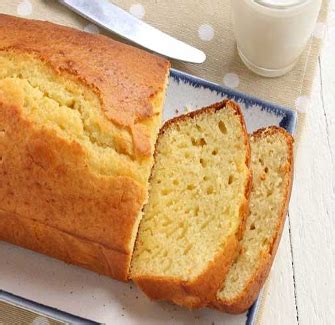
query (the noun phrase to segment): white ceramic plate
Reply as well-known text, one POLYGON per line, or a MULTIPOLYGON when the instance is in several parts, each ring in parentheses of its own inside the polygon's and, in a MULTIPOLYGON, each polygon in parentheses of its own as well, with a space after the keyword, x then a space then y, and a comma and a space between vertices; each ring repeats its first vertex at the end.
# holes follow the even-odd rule
MULTIPOLYGON (((0 241, 0 289, 16 295, 14 296, 0 290, 0 300, 5 300, 37 311, 41 314, 46 315, 75 324, 88 324, 93 323, 62 312, 62 311, 100 323, 111 324, 137 324, 153 325, 162 324, 221 324, 232 325, 253 324, 255 315, 257 311, 257 302, 247 313, 240 315, 228 315, 214 310, 206 309, 191 311, 173 305, 168 303, 152 302, 131 283, 122 283, 75 266, 69 265, 57 260, 0 241), (19 296, 39 303, 27 302, 19 296), (46 307, 38 304, 50 306, 46 307)), ((280 107, 200 79, 172 69, 164 113, 164 120, 172 117, 213 103, 225 98, 231 98, 239 103, 244 114, 247 126, 249 132, 271 125, 281 126, 293 134, 296 124, 296 113, 286 108, 280 107)), ((44 325, 49 323, 39 315, 39 322, 33 323, 44 325)))

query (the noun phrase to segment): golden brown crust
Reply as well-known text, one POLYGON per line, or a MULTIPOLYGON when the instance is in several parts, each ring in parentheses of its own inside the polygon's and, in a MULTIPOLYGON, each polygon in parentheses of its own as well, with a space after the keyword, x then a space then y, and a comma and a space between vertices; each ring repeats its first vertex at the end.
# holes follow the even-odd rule
MULTIPOLYGON (((147 186, 129 176, 111 175, 102 175, 91 168, 87 152, 78 142, 63 138, 55 131, 47 127, 41 128, 32 122, 24 112, 24 92, 3 82, 0 93, 0 238, 72 263, 82 265, 93 270, 126 281, 133 248, 134 233, 137 229, 139 215, 147 195, 147 186), (21 229, 18 233, 15 225, 21 229)), ((158 92, 163 93, 168 67, 167 61, 101 36, 94 36, 64 27, 44 22, 25 20, 0 14, 0 50, 9 49, 15 53, 33 53, 53 68, 56 74, 67 72, 96 91, 102 102, 105 112, 113 122, 135 129, 136 149, 147 155, 146 134, 141 128, 140 121, 149 118, 152 114, 151 102, 158 92)))
MULTIPOLYGON (((0 175, 0 211, 29 219, 40 223, 83 240, 88 244, 98 243, 106 248, 127 256, 128 261, 132 253, 129 243, 137 216, 142 207, 146 195, 144 187, 130 178, 118 176, 114 177, 98 176, 92 174, 86 163, 86 158, 79 144, 74 142, 70 143, 48 131, 35 129, 32 123, 22 118, 19 107, 4 105, 0 103, 0 127, 3 131, 0 141, 1 152, 0 175)), ((10 242, 19 244, 27 239, 16 237, 10 242)), ((67 250, 60 246, 55 246, 55 250, 67 250)), ((31 244, 35 248, 34 238, 30 238, 31 244)), ((0 237, 8 235, 0 231, 0 237)), ((114 263, 112 267, 119 268, 114 263)))
POLYGON ((121 127, 128 129, 133 136, 134 152, 140 155, 150 156, 150 140, 147 134, 142 130, 140 122, 154 115, 152 100, 157 94, 163 91, 167 72, 170 65, 168 61, 144 51, 118 42, 101 35, 93 35, 70 28, 43 21, 31 20, 0 14, 0 51, 7 50, 32 54, 51 66, 56 73, 66 72, 91 89, 97 94, 101 102, 102 108, 107 118, 121 127))
MULTIPOLYGON (((236 234, 227 240, 227 244, 224 250, 217 255, 214 260, 208 266, 206 270, 195 279, 191 281, 183 281, 173 278, 135 275, 132 279, 144 292, 150 298, 156 300, 167 300, 189 308, 198 308, 206 306, 209 302, 214 300, 216 295, 217 290, 221 287, 225 279, 225 276, 238 253, 239 249, 239 241, 244 228, 248 208, 249 196, 251 191, 252 177, 250 173, 245 185, 245 199, 240 208, 240 214, 241 224, 236 234)), ((232 108, 239 117, 242 125, 247 152, 246 163, 248 167, 250 160, 250 150, 249 141, 244 120, 242 114, 238 105, 232 101, 226 100, 190 113, 176 117, 166 122, 160 131, 156 146, 167 128, 179 122, 189 118, 193 118, 201 114, 212 114, 221 109, 228 107, 232 108)))
POLYGON ((211 306, 222 311, 234 314, 244 313, 255 301, 268 276, 278 247, 285 222, 292 187, 294 162, 293 161, 293 145, 294 141, 293 137, 282 128, 275 126, 265 128, 261 129, 254 132, 250 137, 257 138, 266 137, 266 136, 280 133, 285 136, 289 151, 289 160, 286 166, 288 175, 288 183, 286 187, 286 191, 285 198, 282 203, 282 207, 279 215, 277 227, 272 239, 269 249, 261 258, 258 269, 254 271, 254 276, 250 279, 244 289, 234 300, 228 301, 219 300, 215 299, 211 304, 211 306))
POLYGON ((100 244, 89 241, 40 223, 36 221, 4 212, 0 210, 0 239, 49 256, 54 257, 68 263, 72 263, 91 270, 101 274, 125 281, 127 280, 127 272, 130 255, 110 249, 100 244))

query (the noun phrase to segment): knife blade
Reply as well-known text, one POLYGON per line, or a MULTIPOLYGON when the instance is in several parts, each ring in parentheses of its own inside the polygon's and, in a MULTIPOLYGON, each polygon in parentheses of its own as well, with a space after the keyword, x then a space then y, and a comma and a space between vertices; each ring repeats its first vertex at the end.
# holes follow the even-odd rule
POLYGON ((206 56, 204 52, 181 41, 176 39, 144 22, 122 9, 106 0, 59 0, 59 2, 78 14, 99 26, 115 33, 124 38, 145 48, 170 58, 192 63, 202 63, 206 60, 206 56))

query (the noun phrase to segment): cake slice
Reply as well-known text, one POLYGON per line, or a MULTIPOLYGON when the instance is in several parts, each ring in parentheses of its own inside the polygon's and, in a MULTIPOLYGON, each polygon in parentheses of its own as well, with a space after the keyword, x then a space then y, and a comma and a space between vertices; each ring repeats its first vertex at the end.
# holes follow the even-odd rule
POLYGON ((251 155, 251 167, 253 174, 253 186, 250 198, 250 210, 241 246, 241 252, 228 273, 223 288, 218 291, 216 301, 212 304, 218 309, 232 313, 241 313, 248 309, 256 299, 269 273, 280 239, 284 223, 291 191, 293 168, 293 138, 283 129, 276 127, 270 127, 256 132, 250 137, 251 155))
POLYGON ((203 109, 176 118, 167 122, 160 131, 155 152, 155 162, 151 177, 149 201, 145 208, 136 243, 131 266, 131 277, 151 299, 166 300, 191 308, 204 306, 214 299, 218 289, 222 286, 225 276, 238 251, 238 245, 244 226, 251 184, 251 174, 248 167, 250 158, 250 149, 244 121, 238 106, 231 101, 224 101, 203 109))

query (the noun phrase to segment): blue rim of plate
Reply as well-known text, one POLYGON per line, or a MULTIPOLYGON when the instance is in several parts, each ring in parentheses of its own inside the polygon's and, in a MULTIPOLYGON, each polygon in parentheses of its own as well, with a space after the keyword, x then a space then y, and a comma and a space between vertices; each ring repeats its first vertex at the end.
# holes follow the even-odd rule
POLYGON ((282 116, 282 119, 279 125, 293 135, 294 135, 298 117, 296 112, 290 108, 275 104, 261 99, 232 89, 189 74, 175 69, 170 69, 170 77, 171 77, 178 82, 182 81, 194 87, 199 88, 206 88, 211 90, 230 99, 237 101, 242 99, 245 104, 247 109, 255 105, 259 106, 263 110, 282 116))
MULTIPOLYGON (((263 110, 279 115, 283 117, 279 125, 292 134, 294 134, 297 120, 297 113, 291 109, 265 101, 253 96, 247 95, 238 91, 225 87, 180 71, 175 69, 170 69, 170 77, 171 77, 178 82, 182 81, 197 88, 202 87, 214 91, 219 94, 233 100, 238 101, 242 99, 245 104, 247 109, 252 106, 257 105, 263 110)), ((60 321, 67 322, 71 324, 90 324, 94 325, 100 323, 85 319, 54 308, 18 296, 2 290, 0 290, 0 301, 4 301, 12 304, 32 311, 42 315, 48 316, 60 321)), ((255 303, 248 309, 247 316, 246 325, 253 325, 255 320, 255 316, 259 308, 259 299, 257 299, 255 303)))

